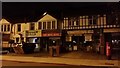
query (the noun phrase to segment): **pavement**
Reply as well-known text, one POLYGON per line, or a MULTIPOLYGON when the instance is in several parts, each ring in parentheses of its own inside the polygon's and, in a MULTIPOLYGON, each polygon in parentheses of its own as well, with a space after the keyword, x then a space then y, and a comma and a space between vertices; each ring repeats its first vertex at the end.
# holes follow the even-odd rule
POLYGON ((116 59, 111 60, 107 60, 106 57, 98 54, 89 53, 75 52, 70 52, 68 53, 59 55, 61 56, 59 57, 50 57, 47 53, 45 54, 44 52, 44 55, 40 53, 32 54, 23 55, 11 54, 4 55, 0 56, 1 58, 2 56, 2 60, 16 61, 23 62, 23 61, 26 62, 30 62, 45 63, 49 63, 60 64, 75 65, 80 66, 78 65, 93 66, 108 66, 115 67, 119 67, 119 65, 120 61, 116 59))

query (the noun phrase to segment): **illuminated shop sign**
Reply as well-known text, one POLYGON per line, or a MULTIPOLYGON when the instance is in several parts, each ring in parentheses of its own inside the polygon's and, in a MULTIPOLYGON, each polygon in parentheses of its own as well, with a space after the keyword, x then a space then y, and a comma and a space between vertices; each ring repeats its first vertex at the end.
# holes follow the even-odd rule
POLYGON ((61 34, 59 33, 43 33, 42 36, 61 36, 61 34))
POLYGON ((41 36, 41 32, 42 31, 38 30, 31 31, 33 30, 29 31, 26 31, 27 38, 28 37, 34 37, 41 36))

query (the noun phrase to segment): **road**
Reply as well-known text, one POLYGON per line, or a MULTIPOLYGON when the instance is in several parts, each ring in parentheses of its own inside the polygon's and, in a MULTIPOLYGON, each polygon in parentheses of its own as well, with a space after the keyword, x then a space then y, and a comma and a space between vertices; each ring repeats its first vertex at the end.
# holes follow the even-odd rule
POLYGON ((38 68, 42 67, 47 68, 57 68, 55 67, 60 68, 62 68, 60 67, 65 68, 116 68, 114 67, 99 67, 85 66, 80 65, 82 66, 76 66, 63 64, 54 64, 50 63, 52 64, 48 63, 42 63, 28 62, 22 62, 14 61, 2 60, 2 68, 11 68, 15 67, 14 68, 19 67, 23 67, 27 68, 25 67, 29 68, 27 67, 33 68, 31 67, 36 68, 37 67, 38 68))

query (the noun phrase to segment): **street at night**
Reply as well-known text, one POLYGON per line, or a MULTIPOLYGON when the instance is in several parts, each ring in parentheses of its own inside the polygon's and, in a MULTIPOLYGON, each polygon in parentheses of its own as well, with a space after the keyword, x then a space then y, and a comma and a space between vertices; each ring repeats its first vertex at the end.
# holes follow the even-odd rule
POLYGON ((4 67, 52 67, 56 67, 83 68, 115 68, 119 66, 120 52, 120 2, 83 2, 49 2, 3 2, 2 5, 2 17, 0 20, 0 45, 1 49, 0 53, 0 57, 2 57, 2 64, 0 64, 4 67))

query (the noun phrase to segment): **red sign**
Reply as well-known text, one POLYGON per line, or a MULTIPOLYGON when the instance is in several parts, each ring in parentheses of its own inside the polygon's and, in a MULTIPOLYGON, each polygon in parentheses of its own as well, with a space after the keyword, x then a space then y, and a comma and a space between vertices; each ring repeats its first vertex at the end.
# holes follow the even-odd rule
POLYGON ((42 36, 61 36, 60 33, 43 33, 42 36))
POLYGON ((106 55, 109 56, 110 56, 110 45, 107 41, 106 43, 106 55))

